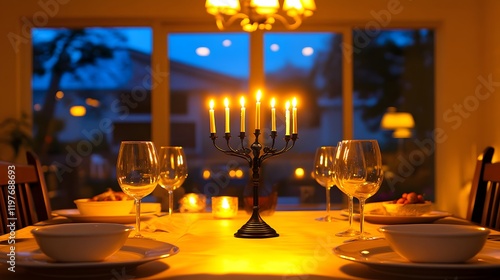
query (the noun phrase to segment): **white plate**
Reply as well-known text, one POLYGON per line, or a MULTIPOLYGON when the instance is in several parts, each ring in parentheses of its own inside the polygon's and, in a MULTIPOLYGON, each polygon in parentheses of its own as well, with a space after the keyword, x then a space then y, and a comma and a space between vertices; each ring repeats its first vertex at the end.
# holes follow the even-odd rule
MULTIPOLYGON (((447 212, 441 211, 432 211, 428 213, 420 216, 392 216, 383 214, 371 213, 365 213, 365 221, 370 223, 379 224, 401 224, 424 223, 431 223, 437 220, 447 217, 451 216, 451 214, 447 212)), ((344 216, 348 216, 348 209, 343 209, 340 213, 344 216)), ((359 213, 355 212, 353 218, 359 221, 359 213)))
MULTIPOLYGON (((16 239, 16 256, 15 265, 25 269, 31 273, 55 277, 68 277, 83 276, 87 277, 91 276, 108 275, 112 276, 114 274, 120 275, 125 271, 131 270, 137 266, 145 263, 174 255, 179 252, 179 248, 171 244, 144 238, 129 238, 120 250, 101 262, 76 262, 66 263, 54 261, 41 252, 35 240, 31 239, 16 239)), ((3 241, 0 245, 0 260, 5 263, 11 245, 6 245, 3 241)))
MULTIPOLYGON (((68 218, 74 222, 92 222, 113 223, 122 223, 124 224, 135 223, 135 214, 131 214, 120 216, 92 216, 80 214, 79 209, 61 209, 52 211, 52 214, 56 216, 60 216, 68 218)), ((151 212, 147 213, 141 213, 141 220, 144 220, 152 218, 156 212, 151 212)))
POLYGON ((438 278, 443 279, 484 278, 500 274, 500 242, 492 241, 488 241, 480 252, 473 258, 465 263, 451 264, 419 263, 412 263, 400 256, 391 249, 386 240, 380 239, 369 241, 359 241, 347 243, 334 248, 334 253, 341 258, 355 262, 365 264, 373 270, 384 273, 400 276, 407 278, 411 277, 421 279, 425 278, 430 279, 438 278))

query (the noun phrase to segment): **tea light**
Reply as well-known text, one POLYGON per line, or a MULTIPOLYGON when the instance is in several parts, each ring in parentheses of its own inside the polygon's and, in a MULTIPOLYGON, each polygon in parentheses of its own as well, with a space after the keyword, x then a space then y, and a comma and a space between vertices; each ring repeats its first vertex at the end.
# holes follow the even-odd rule
POLYGON ((232 218, 236 216, 238 211, 238 197, 224 196, 219 196, 217 197, 212 197, 212 213, 215 218, 232 218))
POLYGON ((180 206, 179 208, 180 212, 189 212, 191 213, 204 212, 206 207, 206 199, 205 195, 201 194, 192 193, 188 193, 181 198, 179 202, 180 206))

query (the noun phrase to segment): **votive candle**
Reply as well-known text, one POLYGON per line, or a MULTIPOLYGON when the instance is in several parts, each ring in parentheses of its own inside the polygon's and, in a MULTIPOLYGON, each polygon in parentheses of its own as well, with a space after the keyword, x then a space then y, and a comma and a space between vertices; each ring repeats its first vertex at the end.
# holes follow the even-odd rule
POLYGON ((212 213, 215 219, 216 218, 232 218, 236 216, 237 215, 238 207, 238 197, 226 196, 215 196, 217 197, 212 197, 212 213))

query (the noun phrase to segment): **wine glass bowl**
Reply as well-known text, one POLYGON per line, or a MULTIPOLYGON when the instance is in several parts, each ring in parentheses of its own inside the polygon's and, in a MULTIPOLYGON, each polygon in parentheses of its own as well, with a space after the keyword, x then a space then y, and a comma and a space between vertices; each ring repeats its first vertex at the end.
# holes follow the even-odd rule
POLYGON ((330 188, 335 185, 334 167, 334 163, 336 147, 332 146, 322 146, 317 149, 315 155, 313 172, 313 176, 317 183, 326 188, 326 216, 318 219, 322 221, 330 222, 332 219, 330 215, 330 188))
POLYGON ((173 191, 181 186, 184 182, 188 174, 186 158, 183 147, 177 146, 161 146, 159 153, 159 185, 163 188, 168 192, 168 198, 169 216, 171 216, 173 212, 173 191))
POLYGON ((136 208, 136 232, 135 237, 142 237, 140 230, 140 207, 141 199, 151 193, 156 187, 158 183, 158 179, 159 171, 157 151, 154 145, 151 141, 122 141, 120 145, 118 156, 116 169, 117 175, 117 180, 123 192, 134 199, 136 208))
POLYGON ((340 187, 343 192, 358 199, 360 203, 360 230, 359 239, 369 239, 368 233, 364 232, 364 208, 366 199, 374 195, 379 189, 383 179, 381 153, 377 140, 344 140, 339 143, 335 162, 337 179, 340 187))

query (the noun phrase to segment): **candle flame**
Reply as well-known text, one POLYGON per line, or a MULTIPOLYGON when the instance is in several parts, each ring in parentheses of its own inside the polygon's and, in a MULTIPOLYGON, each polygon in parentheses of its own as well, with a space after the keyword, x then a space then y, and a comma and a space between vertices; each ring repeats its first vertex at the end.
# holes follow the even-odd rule
POLYGON ((224 100, 224 104, 226 108, 229 106, 229 102, 228 98, 225 98, 224 100))
POLYGON ((297 101, 295 97, 294 97, 292 101, 292 102, 293 107, 296 107, 297 103, 297 101))
POLYGON ((290 101, 287 101, 285 106, 286 106, 287 111, 290 107, 290 101))
POLYGON ((210 100, 209 105, 211 110, 212 109, 214 108, 214 100, 212 100, 214 99, 210 100))
POLYGON ((257 102, 260 102, 261 96, 262 94, 260 88, 257 92, 257 102))
POLYGON ((230 205, 228 199, 224 197, 223 199, 222 197, 221 207, 224 209, 230 209, 230 205))
POLYGON ((274 108, 275 106, 275 98, 272 98, 271 103, 271 107, 274 108))
POLYGON ((242 107, 244 107, 245 101, 244 97, 242 96, 240 99, 241 108, 242 107))

